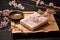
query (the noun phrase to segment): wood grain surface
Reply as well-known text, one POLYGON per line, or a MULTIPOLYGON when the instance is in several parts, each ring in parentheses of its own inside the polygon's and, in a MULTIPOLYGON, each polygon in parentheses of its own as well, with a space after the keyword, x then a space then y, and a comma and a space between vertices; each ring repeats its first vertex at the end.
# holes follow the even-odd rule
MULTIPOLYGON (((42 32, 46 32, 55 31, 59 31, 58 25, 57 24, 53 15, 48 16, 50 17, 46 17, 48 18, 50 22, 49 22, 41 27, 41 28, 36 29, 35 31, 31 31, 26 28, 19 23, 17 24, 14 23, 16 22, 11 21, 11 27, 15 27, 12 29, 12 33, 33 33, 42 32)), ((24 17, 27 17, 35 11, 24 11, 23 14, 24 12, 24 17)), ((44 17, 44 14, 43 15, 44 17)))

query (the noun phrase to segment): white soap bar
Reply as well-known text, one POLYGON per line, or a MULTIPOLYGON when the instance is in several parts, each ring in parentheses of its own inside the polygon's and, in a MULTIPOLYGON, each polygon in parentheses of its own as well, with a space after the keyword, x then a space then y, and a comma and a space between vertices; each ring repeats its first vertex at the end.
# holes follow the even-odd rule
POLYGON ((42 26, 40 25, 43 25, 47 23, 48 21, 48 19, 47 18, 42 16, 36 12, 27 17, 21 20, 20 23, 26 27, 30 30, 34 30, 40 27, 42 26))

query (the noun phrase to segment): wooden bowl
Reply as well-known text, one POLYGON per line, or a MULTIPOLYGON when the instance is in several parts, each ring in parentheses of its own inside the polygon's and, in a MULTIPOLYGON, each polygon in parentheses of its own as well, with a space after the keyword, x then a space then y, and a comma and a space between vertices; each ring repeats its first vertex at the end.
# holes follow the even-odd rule
POLYGON ((24 14, 22 12, 18 11, 13 11, 9 14, 9 18, 14 20, 18 20, 24 18, 24 14))

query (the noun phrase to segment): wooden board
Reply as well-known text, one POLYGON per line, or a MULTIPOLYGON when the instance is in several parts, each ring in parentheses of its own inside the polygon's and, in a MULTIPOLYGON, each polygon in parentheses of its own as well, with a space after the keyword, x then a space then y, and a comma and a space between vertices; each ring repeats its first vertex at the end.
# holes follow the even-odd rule
MULTIPOLYGON (((12 29, 12 33, 33 33, 40 32, 44 32, 55 31, 59 31, 58 25, 57 25, 53 15, 52 14, 49 18, 49 21, 52 23, 48 24, 48 23, 44 25, 40 28, 34 31, 31 31, 26 28, 19 23, 18 24, 14 24, 16 23, 11 21, 11 25, 13 26, 10 27, 16 27, 12 29), (19 30, 18 31, 18 29, 19 29, 19 30)), ((33 13, 35 11, 24 11, 26 12, 22 12, 24 13, 24 17, 26 17, 33 13)))

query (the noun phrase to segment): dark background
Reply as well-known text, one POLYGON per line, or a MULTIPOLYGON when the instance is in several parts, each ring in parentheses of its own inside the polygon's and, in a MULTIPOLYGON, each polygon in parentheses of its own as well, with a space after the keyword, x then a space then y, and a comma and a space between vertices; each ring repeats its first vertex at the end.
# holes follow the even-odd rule
MULTIPOLYGON (((10 7, 8 4, 9 1, 12 1, 10 0, 0 0, 0 10, 6 9, 10 8, 8 9, 17 9, 19 8, 10 7)), ((60 0, 43 0, 47 5, 49 2, 53 2, 56 6, 60 6, 60 0)), ((31 1, 29 0, 16 0, 16 2, 20 3, 22 1, 24 3, 31 1)), ((33 8, 35 9, 33 10, 37 10, 33 7, 31 9, 31 7, 28 9, 26 6, 26 9, 24 10, 34 9, 33 8)), ((30 2, 33 4, 35 3, 30 2)))
MULTIPOLYGON (((14 34, 12 35, 11 32, 7 31, 0 30, 0 40, 4 40, 5 38, 6 40, 12 40, 12 38, 14 38, 14 40, 60 40, 60 31, 57 31, 57 32, 49 32, 49 33, 37 33, 37 35, 35 34, 32 35, 32 34, 30 34, 30 38, 28 38, 29 35, 26 36, 21 36, 25 34, 14 34), (35 36, 37 36, 35 37, 35 36), (17 36, 18 35, 18 36, 17 36), (13 37, 12 37, 13 36, 13 37)), ((20 9, 17 8, 11 7, 8 5, 8 3, 10 0, 0 0, 0 10, 4 10, 4 9, 13 9, 13 10, 17 10, 17 9, 20 10, 20 9)), ((60 0, 43 0, 47 5, 49 2, 53 2, 56 6, 60 6, 60 0)), ((58 10, 56 14, 54 14, 54 16, 60 29, 60 12, 58 10)), ((35 7, 27 6, 27 5, 25 5, 26 6, 25 11, 27 11, 27 10, 30 11, 30 10, 34 10, 37 11, 38 8, 35 7)), ((22 3, 29 3, 30 2, 30 0, 18 0, 18 1, 16 0, 18 3, 20 3, 20 1, 22 1, 22 3)), ((32 3, 32 2, 31 2, 32 3)), ((33 4, 34 4, 34 3, 33 4)), ((7 28, 8 29, 8 28, 7 28)))

